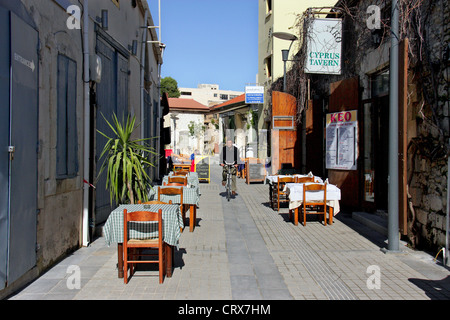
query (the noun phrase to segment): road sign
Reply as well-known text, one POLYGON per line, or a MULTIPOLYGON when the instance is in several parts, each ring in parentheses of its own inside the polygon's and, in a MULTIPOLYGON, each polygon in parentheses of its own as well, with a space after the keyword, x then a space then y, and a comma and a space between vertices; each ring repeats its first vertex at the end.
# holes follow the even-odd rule
POLYGON ((264 102, 264 87, 262 86, 246 86, 245 89, 245 103, 248 104, 263 104, 264 102))

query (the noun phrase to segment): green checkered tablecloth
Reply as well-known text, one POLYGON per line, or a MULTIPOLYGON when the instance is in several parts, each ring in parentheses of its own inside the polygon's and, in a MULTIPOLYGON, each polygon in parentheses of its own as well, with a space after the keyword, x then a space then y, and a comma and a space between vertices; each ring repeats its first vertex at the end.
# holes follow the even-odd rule
MULTIPOLYGON (((174 186, 170 186, 170 188, 183 188, 183 204, 194 205, 198 205, 200 196, 199 191, 199 187, 188 187, 174 186)), ((169 202, 171 199, 173 204, 180 204, 180 195, 166 195, 162 194, 160 200, 164 202, 169 202)), ((158 200, 158 187, 165 188, 169 188, 169 186, 166 187, 162 186, 153 186, 148 195, 149 201, 154 200, 158 200)))
MULTIPOLYGON (((126 208, 128 212, 141 211, 149 211, 156 212, 160 209, 162 209, 163 228, 164 235, 163 236, 163 241, 172 246, 178 246, 178 241, 181 235, 180 228, 184 227, 182 216, 178 205, 169 205, 153 204, 149 205, 143 204, 137 204, 133 205, 121 205, 113 211, 112 211, 105 224, 103 229, 106 243, 109 247, 113 243, 123 243, 123 212, 126 208)), ((129 222, 129 237, 135 239, 150 239, 158 237, 158 232, 157 223, 135 222, 129 222)))

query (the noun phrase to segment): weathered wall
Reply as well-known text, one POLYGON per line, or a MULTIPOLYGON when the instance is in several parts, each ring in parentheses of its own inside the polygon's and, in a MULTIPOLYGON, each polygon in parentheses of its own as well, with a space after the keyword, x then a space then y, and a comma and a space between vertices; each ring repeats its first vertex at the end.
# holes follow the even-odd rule
POLYGON ((446 152, 446 145, 450 136, 449 127, 449 84, 447 80, 450 66, 445 59, 445 51, 450 41, 450 8, 445 1, 432 1, 424 34, 423 55, 419 62, 425 66, 411 81, 414 91, 410 96, 410 115, 416 122, 416 135, 409 135, 410 140, 408 174, 410 181, 410 186, 411 201, 414 209, 411 213, 411 226, 410 239, 414 245, 438 250, 445 245, 446 237, 447 189, 448 167, 446 152))
MULTIPOLYGON (((84 137, 84 94, 83 71, 83 29, 69 29, 66 23, 69 16, 64 9, 54 1, 30 0, 21 0, 38 27, 40 44, 39 79, 39 144, 38 167, 38 208, 37 227, 38 269, 43 270, 62 257, 64 254, 80 247, 82 242, 84 137), (58 179, 56 175, 57 117, 57 81, 58 67, 57 60, 60 53, 76 62, 77 72, 76 94, 77 152, 78 171, 74 178, 58 179)), ((133 8, 130 1, 121 2, 120 9, 110 0, 89 1, 90 30, 89 28, 90 54, 95 53, 96 37, 94 26, 103 9, 108 10, 109 26, 107 33, 129 51, 133 40, 138 40, 138 48, 136 56, 130 54, 129 64, 128 103, 128 111, 137 117, 137 122, 141 122, 140 97, 140 84, 142 27, 144 23, 144 15, 138 6, 133 8)), ((158 63, 152 47, 150 45, 147 57, 146 78, 153 101, 159 102, 158 77, 158 63)), ((151 108, 158 108, 157 103, 153 103, 151 108)), ((83 10, 81 1, 78 5, 83 10)))
POLYGON ((38 269, 42 270, 54 262, 65 253, 80 246, 82 209, 82 195, 83 117, 83 61, 82 38, 81 30, 69 30, 66 25, 68 14, 53 1, 23 0, 24 5, 28 9, 38 28, 40 42, 39 81, 39 144, 40 150, 38 158, 38 205, 39 213, 37 219, 37 263, 38 269), (58 54, 65 55, 76 62, 77 70, 76 97, 76 111, 78 154, 77 161, 79 165, 77 176, 71 179, 57 180, 56 175, 57 119, 57 94, 58 54))

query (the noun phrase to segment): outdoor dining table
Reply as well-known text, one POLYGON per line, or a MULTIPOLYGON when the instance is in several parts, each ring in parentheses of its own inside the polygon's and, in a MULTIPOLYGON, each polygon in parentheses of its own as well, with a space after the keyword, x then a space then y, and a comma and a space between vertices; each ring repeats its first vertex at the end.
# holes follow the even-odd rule
MULTIPOLYGON (((189 215, 190 219, 189 224, 190 228, 190 232, 193 232, 195 226, 196 214, 197 207, 199 203, 200 196, 199 187, 190 186, 192 187, 184 186, 185 187, 177 186, 170 186, 172 188, 183 188, 183 210, 182 215, 189 209, 189 215)), ((160 201, 167 202, 172 201, 172 204, 180 204, 181 200, 179 195, 168 195, 162 194, 160 197, 160 201)), ((163 188, 170 187, 168 186, 153 186, 150 190, 148 196, 149 201, 158 200, 158 193, 159 187, 163 188)))
MULTIPOLYGON (((124 275, 123 264, 123 239, 124 231, 123 224, 124 220, 123 213, 126 208, 128 212, 143 211, 149 211, 156 212, 160 209, 162 210, 163 228, 163 240, 168 246, 166 253, 166 273, 169 278, 172 274, 173 248, 178 247, 181 234, 180 230, 184 225, 179 205, 157 204, 131 204, 129 205, 121 205, 112 211, 105 224, 103 230, 106 244, 109 246, 114 243, 117 243, 118 249, 118 277, 122 279, 124 275)), ((149 239, 159 237, 157 223, 135 222, 129 225, 129 232, 130 238, 137 239, 149 239)))
POLYGON ((277 186, 278 178, 291 177, 295 178, 296 177, 300 178, 309 177, 314 177, 314 181, 319 183, 323 182, 322 178, 315 176, 310 172, 309 174, 304 174, 284 175, 267 175, 264 181, 264 184, 269 184, 269 200, 271 205, 273 202, 274 192, 276 195, 277 191, 277 186))
MULTIPOLYGON (((286 183, 285 190, 288 194, 289 198, 289 210, 295 210, 295 219, 294 224, 297 225, 298 223, 298 208, 302 205, 303 201, 303 186, 311 184, 324 184, 324 182, 317 182, 313 183, 286 183)), ((329 223, 332 224, 333 220, 333 216, 340 212, 340 208, 339 201, 341 198, 341 190, 336 186, 332 184, 327 183, 327 192, 326 190, 327 206, 330 206, 329 223)), ((316 200, 318 201, 323 200, 324 195, 322 191, 306 191, 306 196, 308 201, 312 201, 316 200)))

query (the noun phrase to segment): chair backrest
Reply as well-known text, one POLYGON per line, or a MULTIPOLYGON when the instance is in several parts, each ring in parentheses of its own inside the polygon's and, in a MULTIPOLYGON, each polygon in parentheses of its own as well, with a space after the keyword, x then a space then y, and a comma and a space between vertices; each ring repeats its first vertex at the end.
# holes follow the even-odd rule
POLYGON ((160 197, 162 194, 167 195, 180 195, 180 205, 184 204, 183 203, 183 187, 162 187, 164 188, 158 187, 158 199, 160 202, 160 197))
POLYGON ((295 182, 295 178, 293 177, 282 177, 278 176, 277 181, 278 189, 280 189, 280 185, 282 186, 286 183, 293 183, 295 182))
POLYGON ((164 182, 163 185, 166 186, 185 186, 184 184, 180 183, 173 183, 175 182, 168 183, 164 182))
POLYGON ((278 183, 293 183, 295 182, 295 178, 293 177, 278 177, 278 183))
POLYGON ((314 177, 295 177, 295 183, 299 183, 314 182, 314 177))
POLYGON ((172 204, 172 203, 171 199, 168 203, 166 202, 155 200, 151 200, 153 201, 149 201, 142 203, 145 204, 172 204))
MULTIPOLYGON (((306 191, 323 191, 324 193, 323 204, 326 204, 326 192, 327 184, 325 183, 323 184, 312 184, 306 185, 308 184, 303 185, 303 202, 306 202, 306 191)), ((319 202, 317 203, 321 203, 323 202, 319 202)))
POLYGON ((123 218, 124 216, 124 236, 123 241, 125 248, 128 241, 128 222, 132 221, 147 222, 158 222, 158 232, 159 242, 162 243, 162 210, 160 209, 156 212, 146 211, 142 211, 128 212, 127 209, 124 209, 123 218))
POLYGON ((187 185, 187 177, 183 176, 169 176, 168 178, 168 182, 171 183, 179 183, 185 185, 187 185))
POLYGON ((175 171, 174 175, 175 174, 176 175, 182 176, 186 176, 190 173, 188 171, 181 170, 175 171))

